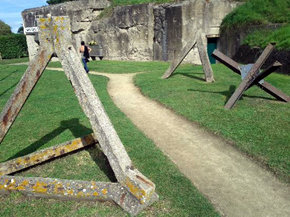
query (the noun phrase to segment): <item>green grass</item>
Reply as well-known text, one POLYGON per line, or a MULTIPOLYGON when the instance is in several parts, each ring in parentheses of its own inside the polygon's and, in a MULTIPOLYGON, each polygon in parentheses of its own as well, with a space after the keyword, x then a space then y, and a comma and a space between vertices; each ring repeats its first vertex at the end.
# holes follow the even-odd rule
MULTIPOLYGON (((289 181, 290 173, 290 133, 290 104, 279 102, 269 95, 257 87, 253 87, 246 91, 242 98, 232 110, 225 110, 224 105, 241 81, 240 77, 228 69, 223 66, 218 64, 213 66, 216 82, 211 84, 206 83, 203 79, 204 75, 201 66, 181 65, 173 75, 173 76, 166 80, 160 78, 165 71, 158 70, 155 72, 137 75, 135 79, 135 83, 141 90, 143 94, 165 105, 191 121, 199 123, 203 127, 221 136, 230 141, 240 150, 260 162, 283 179, 289 181)), ((290 77, 278 74, 272 74, 266 80, 290 96, 290 77)))
POLYGON ((255 25, 273 23, 290 23, 290 0, 247 0, 244 4, 238 7, 224 18, 221 25, 221 29, 224 30, 231 28, 245 27, 249 25, 255 25))
POLYGON ((276 43, 276 48, 282 50, 280 49, 290 50, 290 25, 286 25, 276 30, 269 30, 265 29, 261 30, 258 30, 248 35, 242 43, 247 44, 252 47, 257 46, 263 48, 265 48, 269 43, 274 42, 276 43))
MULTIPOLYGON (((71 87, 64 74, 60 72, 46 70, 27 101, 11 129, 1 144, 0 155, 0 162, 60 143, 92 132, 88 122, 79 105, 71 87)), ((212 206, 196 189, 187 178, 182 175, 174 164, 156 148, 152 141, 145 137, 126 117, 112 102, 106 90, 107 78, 99 76, 90 75, 90 78, 128 153, 137 168, 155 183, 160 200, 142 212, 139 216, 219 216, 214 210, 212 206)), ((63 201, 51 199, 37 199, 27 198, 18 193, 14 193, 8 196, 0 196, 0 216, 122 216, 127 216, 119 207, 110 203, 63 201)), ((91 148, 33 168, 16 175, 51 177, 67 179, 111 181, 112 175, 104 157, 96 148, 91 148)), ((13 89, 25 70, 25 66, 14 66, 0 65, 0 108, 2 109, 11 94, 13 89)), ((106 61, 96 63, 101 71, 109 71, 106 61)), ((127 63, 113 62, 113 68, 119 66, 124 73, 127 63)), ((151 64, 147 62, 149 70, 151 64)), ((157 62, 153 68, 158 66, 157 62)), ((141 70, 137 67, 136 71, 141 70)), ((111 71, 119 71, 115 69, 111 71)))
MULTIPOLYGON (((157 62, 159 61, 147 63, 149 62, 141 62, 135 61, 137 62, 129 61, 121 61, 103 60, 101 61, 98 60, 94 61, 90 61, 88 64, 89 69, 92 71, 121 74, 126 73, 148 72, 149 72, 153 71, 151 70, 157 71, 155 70, 162 71, 168 67, 168 63, 164 62, 157 62)), ((60 62, 50 62, 48 66, 49 67, 61 67, 61 66, 60 62)))
POLYGON ((0 60, 0 65, 12 64, 17 63, 22 63, 29 62, 29 58, 28 57, 24 57, 24 58, 8 59, 4 59, 0 60))

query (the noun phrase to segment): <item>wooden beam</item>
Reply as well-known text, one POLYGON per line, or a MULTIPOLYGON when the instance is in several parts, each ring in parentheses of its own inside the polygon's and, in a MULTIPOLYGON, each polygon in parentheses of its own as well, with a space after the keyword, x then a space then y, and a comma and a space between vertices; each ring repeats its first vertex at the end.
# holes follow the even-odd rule
POLYGON ((214 82, 213 70, 212 69, 207 52, 207 50, 205 44, 203 42, 203 35, 201 34, 200 33, 197 37, 197 44, 199 55, 201 60, 206 82, 214 82))
POLYGON ((104 108, 87 74, 84 69, 77 52, 72 44, 70 25, 69 20, 58 17, 53 20, 53 24, 58 28, 54 29, 56 36, 54 40, 55 51, 60 60, 64 70, 73 87, 74 91, 85 114, 88 118, 91 124, 94 133, 98 141, 112 168, 119 183, 135 196, 141 203, 145 203, 150 200, 151 197, 155 191, 155 184, 152 182, 134 167, 127 153, 104 108))
POLYGON ((86 136, 79 138, 51 147, 20 157, 7 161, 3 163, 0 163, 0 176, 6 175, 17 172, 19 171, 44 162, 64 155, 83 148, 86 147, 96 144, 97 140, 93 138, 93 134, 91 134, 86 136))
POLYGON ((19 82, 14 92, 10 98, 7 102, 3 110, 0 115, 0 143, 1 143, 13 123, 24 105, 29 95, 37 83, 43 72, 46 66, 51 58, 53 52, 50 47, 44 47, 38 52, 36 56, 29 64, 28 68, 19 82))

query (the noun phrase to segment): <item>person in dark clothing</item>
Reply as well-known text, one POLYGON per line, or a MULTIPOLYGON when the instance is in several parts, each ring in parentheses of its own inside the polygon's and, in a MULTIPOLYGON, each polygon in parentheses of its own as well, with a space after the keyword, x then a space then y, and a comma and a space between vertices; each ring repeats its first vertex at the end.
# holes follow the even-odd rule
POLYGON ((81 46, 79 50, 82 55, 82 60, 84 67, 84 68, 88 74, 89 70, 87 64, 89 56, 90 51, 91 53, 91 48, 87 46, 86 46, 84 41, 82 41, 81 44, 81 46))

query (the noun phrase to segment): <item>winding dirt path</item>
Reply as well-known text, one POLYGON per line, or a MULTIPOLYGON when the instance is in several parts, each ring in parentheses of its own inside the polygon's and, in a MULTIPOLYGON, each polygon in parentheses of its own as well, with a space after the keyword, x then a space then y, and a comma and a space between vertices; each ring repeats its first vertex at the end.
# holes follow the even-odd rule
POLYGON ((175 114, 161 105, 143 96, 133 83, 133 78, 135 74, 106 74, 91 72, 93 74, 109 77, 108 91, 114 102, 131 120, 134 124, 150 138, 178 167, 209 200, 213 203, 216 208, 223 216, 244 217, 259 217, 290 216, 290 190, 289 185, 282 183, 278 180, 269 172, 261 168, 221 139, 212 134, 201 129, 196 125, 175 114))

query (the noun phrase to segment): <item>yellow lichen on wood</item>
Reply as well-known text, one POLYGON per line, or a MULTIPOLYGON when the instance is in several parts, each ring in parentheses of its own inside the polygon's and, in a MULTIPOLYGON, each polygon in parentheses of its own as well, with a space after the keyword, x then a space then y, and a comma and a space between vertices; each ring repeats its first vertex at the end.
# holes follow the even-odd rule
POLYGON ((86 195, 81 191, 77 193, 77 197, 84 197, 86 195))
POLYGON ((47 190, 48 185, 46 183, 42 182, 36 182, 36 183, 32 188, 34 189, 32 190, 38 193, 43 193, 43 194, 47 193, 48 188, 47 190))
POLYGON ((129 189, 129 190, 141 203, 142 205, 144 202, 144 201, 146 194, 144 190, 139 188, 138 186, 134 185, 134 183, 132 183, 132 182, 128 177, 126 180, 126 185, 129 189))
POLYGON ((64 194, 64 188, 62 183, 57 183, 56 185, 55 183, 54 189, 54 193, 57 194, 64 194))
POLYGON ((73 195, 74 191, 71 189, 69 190, 67 190, 67 194, 69 195, 73 195))
POLYGON ((102 194, 105 195, 109 192, 108 191, 107 189, 102 189, 102 194))

